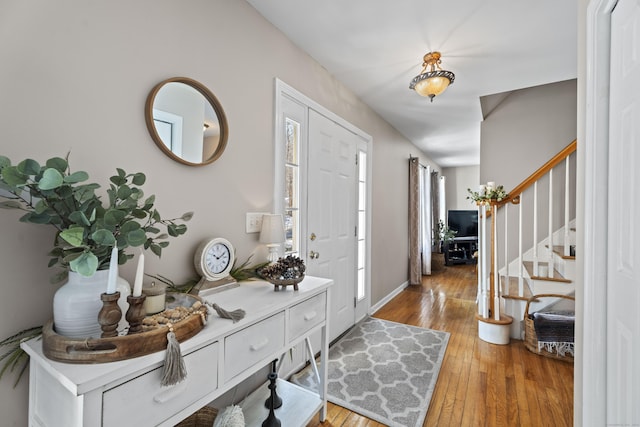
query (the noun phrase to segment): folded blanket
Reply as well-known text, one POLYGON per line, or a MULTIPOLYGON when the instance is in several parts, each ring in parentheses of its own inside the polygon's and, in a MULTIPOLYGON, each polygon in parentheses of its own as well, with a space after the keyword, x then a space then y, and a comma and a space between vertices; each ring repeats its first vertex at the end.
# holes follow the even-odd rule
POLYGON ((567 311, 565 312, 535 312, 529 316, 533 319, 538 343, 538 350, 545 349, 550 352, 555 352, 563 356, 567 353, 574 355, 574 349, 575 313, 567 311))

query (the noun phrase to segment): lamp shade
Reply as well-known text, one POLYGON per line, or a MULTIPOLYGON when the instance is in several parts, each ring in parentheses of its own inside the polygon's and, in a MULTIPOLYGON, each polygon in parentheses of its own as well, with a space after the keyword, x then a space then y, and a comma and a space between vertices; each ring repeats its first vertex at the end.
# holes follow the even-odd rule
POLYGON ((262 218, 262 225, 260 235, 260 242, 266 244, 279 244, 285 241, 284 225, 283 216, 280 214, 265 214, 262 218))
POLYGON ((428 97, 432 98, 444 92, 449 85, 451 81, 446 77, 435 76, 433 77, 429 77, 416 83, 415 87, 415 91, 422 96, 428 97))
POLYGON ((439 52, 428 52, 423 59, 423 67, 421 73, 412 79, 409 88, 416 91, 421 96, 429 97, 433 103, 434 97, 439 95, 445 91, 449 85, 453 83, 455 79, 454 73, 440 69, 441 55, 439 52))

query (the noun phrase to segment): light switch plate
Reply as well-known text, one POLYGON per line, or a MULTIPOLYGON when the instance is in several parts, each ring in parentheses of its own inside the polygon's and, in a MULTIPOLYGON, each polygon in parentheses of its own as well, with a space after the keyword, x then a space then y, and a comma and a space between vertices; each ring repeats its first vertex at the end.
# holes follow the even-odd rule
POLYGON ((268 212, 247 212, 246 215, 246 233, 252 233, 261 232, 262 220, 263 215, 268 214, 268 212))

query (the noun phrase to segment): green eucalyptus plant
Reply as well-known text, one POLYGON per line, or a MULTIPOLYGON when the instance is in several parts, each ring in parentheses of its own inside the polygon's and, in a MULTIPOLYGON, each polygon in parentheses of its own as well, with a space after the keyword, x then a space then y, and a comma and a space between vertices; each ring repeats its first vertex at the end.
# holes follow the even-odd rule
POLYGON ((433 238, 434 244, 438 251, 442 250, 443 246, 445 246, 452 241, 457 233, 457 231, 451 229, 440 219, 433 230, 434 240, 433 238))
POLYGON ((25 159, 14 166, 6 156, 0 156, 0 208, 17 209, 26 212, 19 221, 53 226, 57 230, 50 256, 49 267, 59 266, 65 270, 51 280, 57 282, 63 280, 69 270, 91 277, 96 271, 108 268, 112 248, 116 245, 118 249, 118 264, 125 264, 134 255, 125 253, 125 249, 132 247, 144 247, 160 257, 163 248, 169 245, 168 237, 177 237, 187 232, 187 226, 182 223, 191 219, 191 211, 173 219, 162 219, 160 214, 154 206, 156 196, 145 197, 141 188, 147 177, 142 173, 128 174, 118 167, 116 175, 110 177, 110 184, 107 190, 108 202, 105 206, 96 191, 101 185, 94 183, 88 183, 89 175, 83 171, 71 172, 67 154, 66 158, 55 157, 47 160, 43 166, 33 159, 25 159))

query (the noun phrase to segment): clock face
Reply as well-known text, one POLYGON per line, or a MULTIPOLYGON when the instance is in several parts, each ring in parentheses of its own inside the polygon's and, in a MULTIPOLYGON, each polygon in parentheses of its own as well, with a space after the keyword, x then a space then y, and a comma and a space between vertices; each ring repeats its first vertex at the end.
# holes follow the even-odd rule
POLYGON ((205 254, 205 265, 207 269, 211 272, 215 274, 220 274, 226 269, 229 264, 231 259, 231 255, 229 247, 222 243, 216 243, 209 247, 205 254))
POLYGON ((208 280, 217 280, 226 277, 232 269, 234 261, 234 252, 233 247, 230 242, 222 238, 214 238, 206 241, 201 244, 196 252, 194 263, 199 274, 200 274, 208 280))

